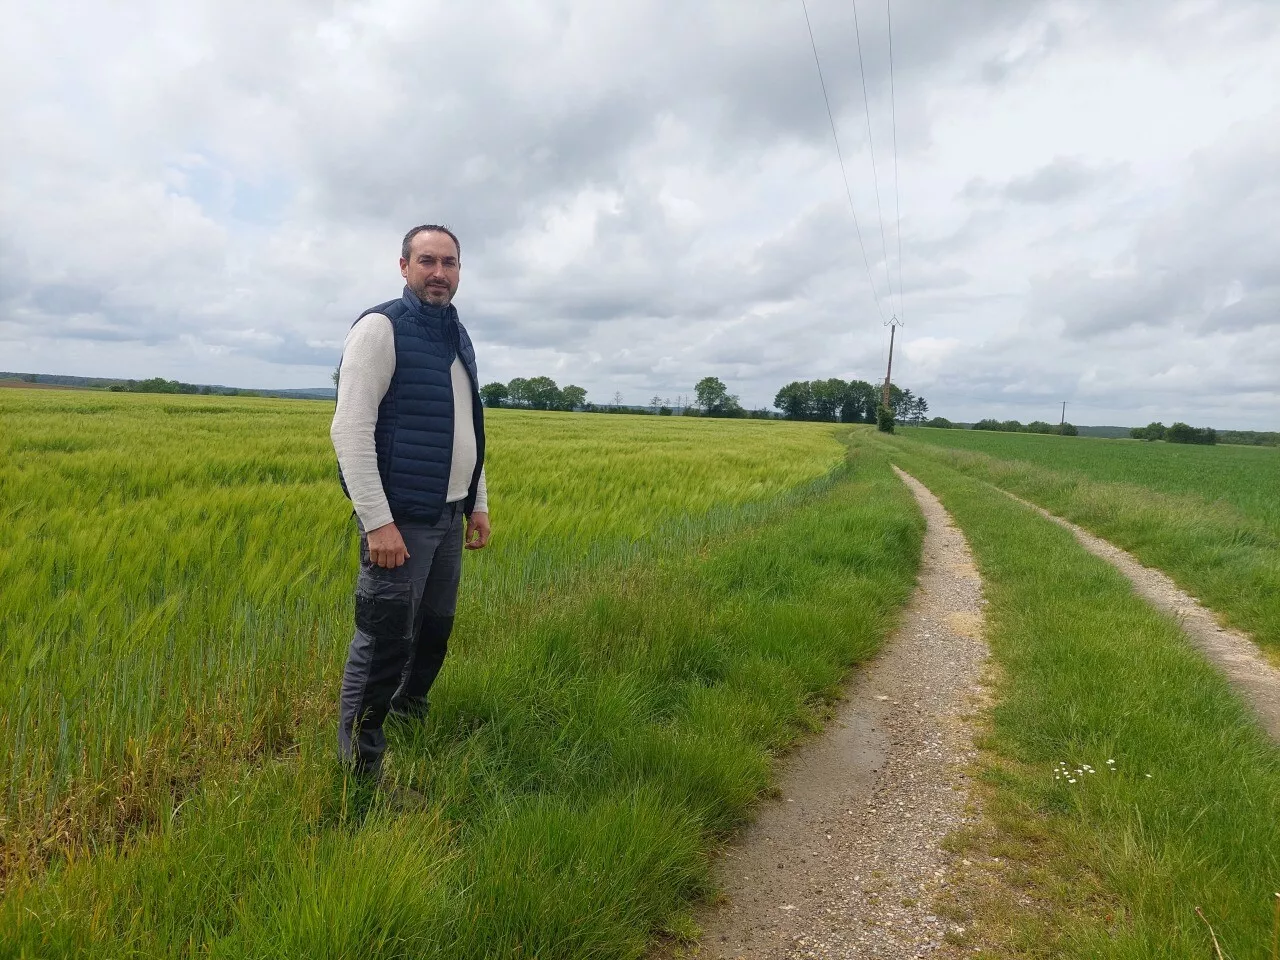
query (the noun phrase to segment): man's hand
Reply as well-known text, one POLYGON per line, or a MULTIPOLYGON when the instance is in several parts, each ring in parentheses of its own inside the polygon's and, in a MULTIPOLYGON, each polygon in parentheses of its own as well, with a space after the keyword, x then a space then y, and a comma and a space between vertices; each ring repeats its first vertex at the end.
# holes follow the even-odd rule
POLYGON ((367 533, 367 543, 370 559, 373 564, 388 569, 396 568, 404 564, 409 556, 406 546, 396 525, 392 522, 367 533))
POLYGON ((464 540, 464 546, 468 549, 477 550, 485 547, 491 537, 491 530, 488 513, 484 512, 476 512, 467 518, 464 540))

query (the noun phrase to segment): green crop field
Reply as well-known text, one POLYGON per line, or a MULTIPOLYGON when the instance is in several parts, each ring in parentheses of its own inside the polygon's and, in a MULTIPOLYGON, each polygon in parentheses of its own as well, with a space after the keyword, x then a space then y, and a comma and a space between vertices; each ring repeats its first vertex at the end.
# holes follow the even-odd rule
POLYGON ((1203 502, 1226 504, 1280 536, 1280 448, 1226 445, 1208 446, 1083 437, 1072 438, 953 429, 909 428, 901 431, 901 436, 946 448, 986 454, 999 459, 1024 463, 1102 483, 1129 484, 1166 494, 1189 495, 1203 502))
POLYGON ((19 956, 538 956, 633 955, 705 885, 707 847, 734 826, 769 780, 769 754, 809 726, 849 665, 876 650, 908 592, 918 556, 921 520, 882 459, 850 462, 831 426, 496 411, 490 418, 493 545, 468 559, 459 625, 429 723, 390 729, 389 790, 369 797, 344 780, 333 758, 334 701, 352 618, 355 527, 336 481, 325 403, 8 391, 0 400, 1 762, 8 782, 1 809, 5 950, 19 956), (420 809, 395 806, 402 787, 428 799, 420 809))
POLYGON ((1268 957, 1275 884, 1280 884, 1280 756, 1234 691, 1190 649, 1172 618, 1153 610, 1064 531, 999 492, 1013 491, 1124 545, 1251 632, 1265 649, 1280 649, 1280 540, 1273 497, 1280 451, 915 430, 884 438, 869 428, 799 423, 492 411, 489 471, 495 541, 467 559, 458 629, 426 723, 391 723, 386 789, 374 792, 343 777, 334 755, 335 698, 352 619, 355 525, 337 485, 325 402, 6 390, 0 397, 0 761, 8 782, 0 809, 0 958, 642 957, 657 936, 690 934, 689 904, 713 891, 709 857, 770 787, 773 756, 819 725, 847 670, 879 649, 913 586, 924 522, 889 463, 908 469, 937 493, 969 538, 985 582, 994 685, 976 767, 987 818, 948 842, 977 861, 1001 865, 997 887, 957 887, 938 908, 999 957, 1211 957, 1206 918, 1236 960, 1268 957), (1069 785, 1054 776, 1061 763, 1103 765, 1111 758, 1118 772, 1069 785))
POLYGON ((1248 633, 1280 665, 1280 449, 1267 447, 1207 446, 921 428, 903 430, 893 443, 1023 497, 1086 528, 1134 554, 1145 564, 1164 570, 1186 590, 1248 633))

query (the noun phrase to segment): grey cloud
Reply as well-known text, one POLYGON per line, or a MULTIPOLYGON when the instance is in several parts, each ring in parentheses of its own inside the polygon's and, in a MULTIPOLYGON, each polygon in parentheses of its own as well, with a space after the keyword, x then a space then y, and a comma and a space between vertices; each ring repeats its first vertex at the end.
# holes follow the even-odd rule
POLYGON ((29 308, 44 314, 57 316, 96 313, 103 309, 103 291, 69 283, 63 282, 36 286, 27 291, 26 301, 29 308))
MULTIPOLYGON (((902 282, 904 291, 912 294, 951 290, 963 287, 973 279, 972 273, 962 267, 940 263, 924 263, 912 263, 910 270, 903 274, 902 282)), ((898 280, 895 276, 895 289, 898 280)))
POLYGON ((1280 323, 1280 269, 1274 256, 1274 225, 1280 222, 1280 186, 1269 172, 1280 168, 1280 135, 1275 124, 1239 130, 1221 144, 1195 158, 1197 193, 1183 206, 1159 213, 1142 226, 1132 247, 1116 258, 1118 266, 1100 272, 1088 262, 1056 273, 1035 283, 1031 300, 1034 312, 1063 319, 1069 336, 1088 338, 1136 326, 1194 330, 1205 332, 1255 329, 1280 323))
MULTIPOLYGON (((283 370, 327 366, 356 312, 397 292, 396 242, 409 223, 443 219, 461 231, 466 256, 459 306, 480 343, 486 377, 557 371, 594 392, 688 393, 702 372, 718 372, 749 405, 769 401, 780 382, 823 375, 868 376, 883 360, 871 283, 888 312, 905 306, 909 336, 954 337, 964 342, 941 374, 903 359, 903 378, 953 376, 955 393, 1021 390, 1024 373, 1049 390, 1067 390, 1090 352, 1151 331, 1177 331, 1188 343, 1137 347, 1175 366, 1211 338, 1267 329, 1276 282, 1267 258, 1278 242, 1268 181, 1275 151, 1227 147, 1200 158, 1199 182, 1155 205, 1098 140, 1044 155, 1023 142, 1027 174, 972 182, 980 169, 950 127, 986 123, 996 96, 1034 97, 1052 69, 1117 56, 1119 38, 1154 62, 1168 44, 1190 44, 1186 29, 1155 0, 1065 7, 983 0, 939 14, 922 0, 893 5, 897 120, 904 202, 901 292, 893 224, 883 249, 870 188, 863 97, 848 3, 809 4, 872 269, 870 282, 852 229, 800 10, 785 5, 504 3, 464 7, 396 0, 350 5, 138 3, 125 16, 82 11, 81 30, 66 34, 64 0, 30 7, 0 46, 0 80, 21 94, 0 104, 15 146, 0 157, 0 340, 57 358, 60 344, 131 332, 159 358, 194 345, 283 370), (91 257, 66 265, 65 240, 81 230, 103 239, 91 257), (1035 337, 1007 337, 1021 317, 1035 337), (951 202, 968 178, 967 205, 951 202)), ((858 9, 885 214, 892 180, 884 9, 858 9)), ((1212 34, 1184 69, 1231 58, 1280 19, 1253 0, 1223 0, 1210 12, 1252 18, 1249 31, 1212 34)))
POLYGON ((1241 299, 1210 311, 1206 316, 1201 328, 1207 331, 1244 332, 1269 327, 1274 328, 1280 335, 1280 280, 1258 290, 1241 290, 1241 299))
POLYGON ((961 194, 964 198, 974 200, 1004 200, 1017 203, 1040 204, 1051 204, 1076 197, 1090 190, 1124 175, 1126 169, 1122 164, 1092 166, 1076 158, 1058 157, 1052 162, 1023 177, 1014 178, 999 186, 981 178, 972 179, 965 187, 961 194))
POLYGON ((1022 78, 1049 57, 1062 42, 1062 31, 1056 23, 1050 22, 1039 26, 1034 36, 1014 45, 1008 46, 998 54, 986 60, 981 66, 980 75, 983 82, 996 87, 1016 78, 1022 78))

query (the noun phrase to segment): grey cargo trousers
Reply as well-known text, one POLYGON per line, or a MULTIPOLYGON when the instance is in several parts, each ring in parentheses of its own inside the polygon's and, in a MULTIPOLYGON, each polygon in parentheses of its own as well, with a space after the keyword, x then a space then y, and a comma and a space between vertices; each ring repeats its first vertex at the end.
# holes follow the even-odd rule
POLYGON ((426 714, 428 693, 443 664, 454 619, 463 551, 463 502, 447 503, 437 524, 396 522, 410 556, 402 566, 391 570, 370 563, 366 532, 360 524, 360 568, 355 591, 355 628, 343 676, 340 699, 339 750, 341 758, 361 774, 379 775, 386 742, 382 727, 389 712, 421 716, 426 714))

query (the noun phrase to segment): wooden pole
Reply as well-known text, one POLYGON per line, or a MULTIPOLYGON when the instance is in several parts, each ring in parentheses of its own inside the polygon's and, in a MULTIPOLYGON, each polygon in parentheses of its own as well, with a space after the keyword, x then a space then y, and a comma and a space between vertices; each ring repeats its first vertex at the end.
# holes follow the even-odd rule
POLYGON ((896 331, 896 323, 891 323, 891 340, 888 358, 888 365, 885 382, 883 388, 882 403, 885 408, 890 408, 890 389, 894 338, 896 331))

